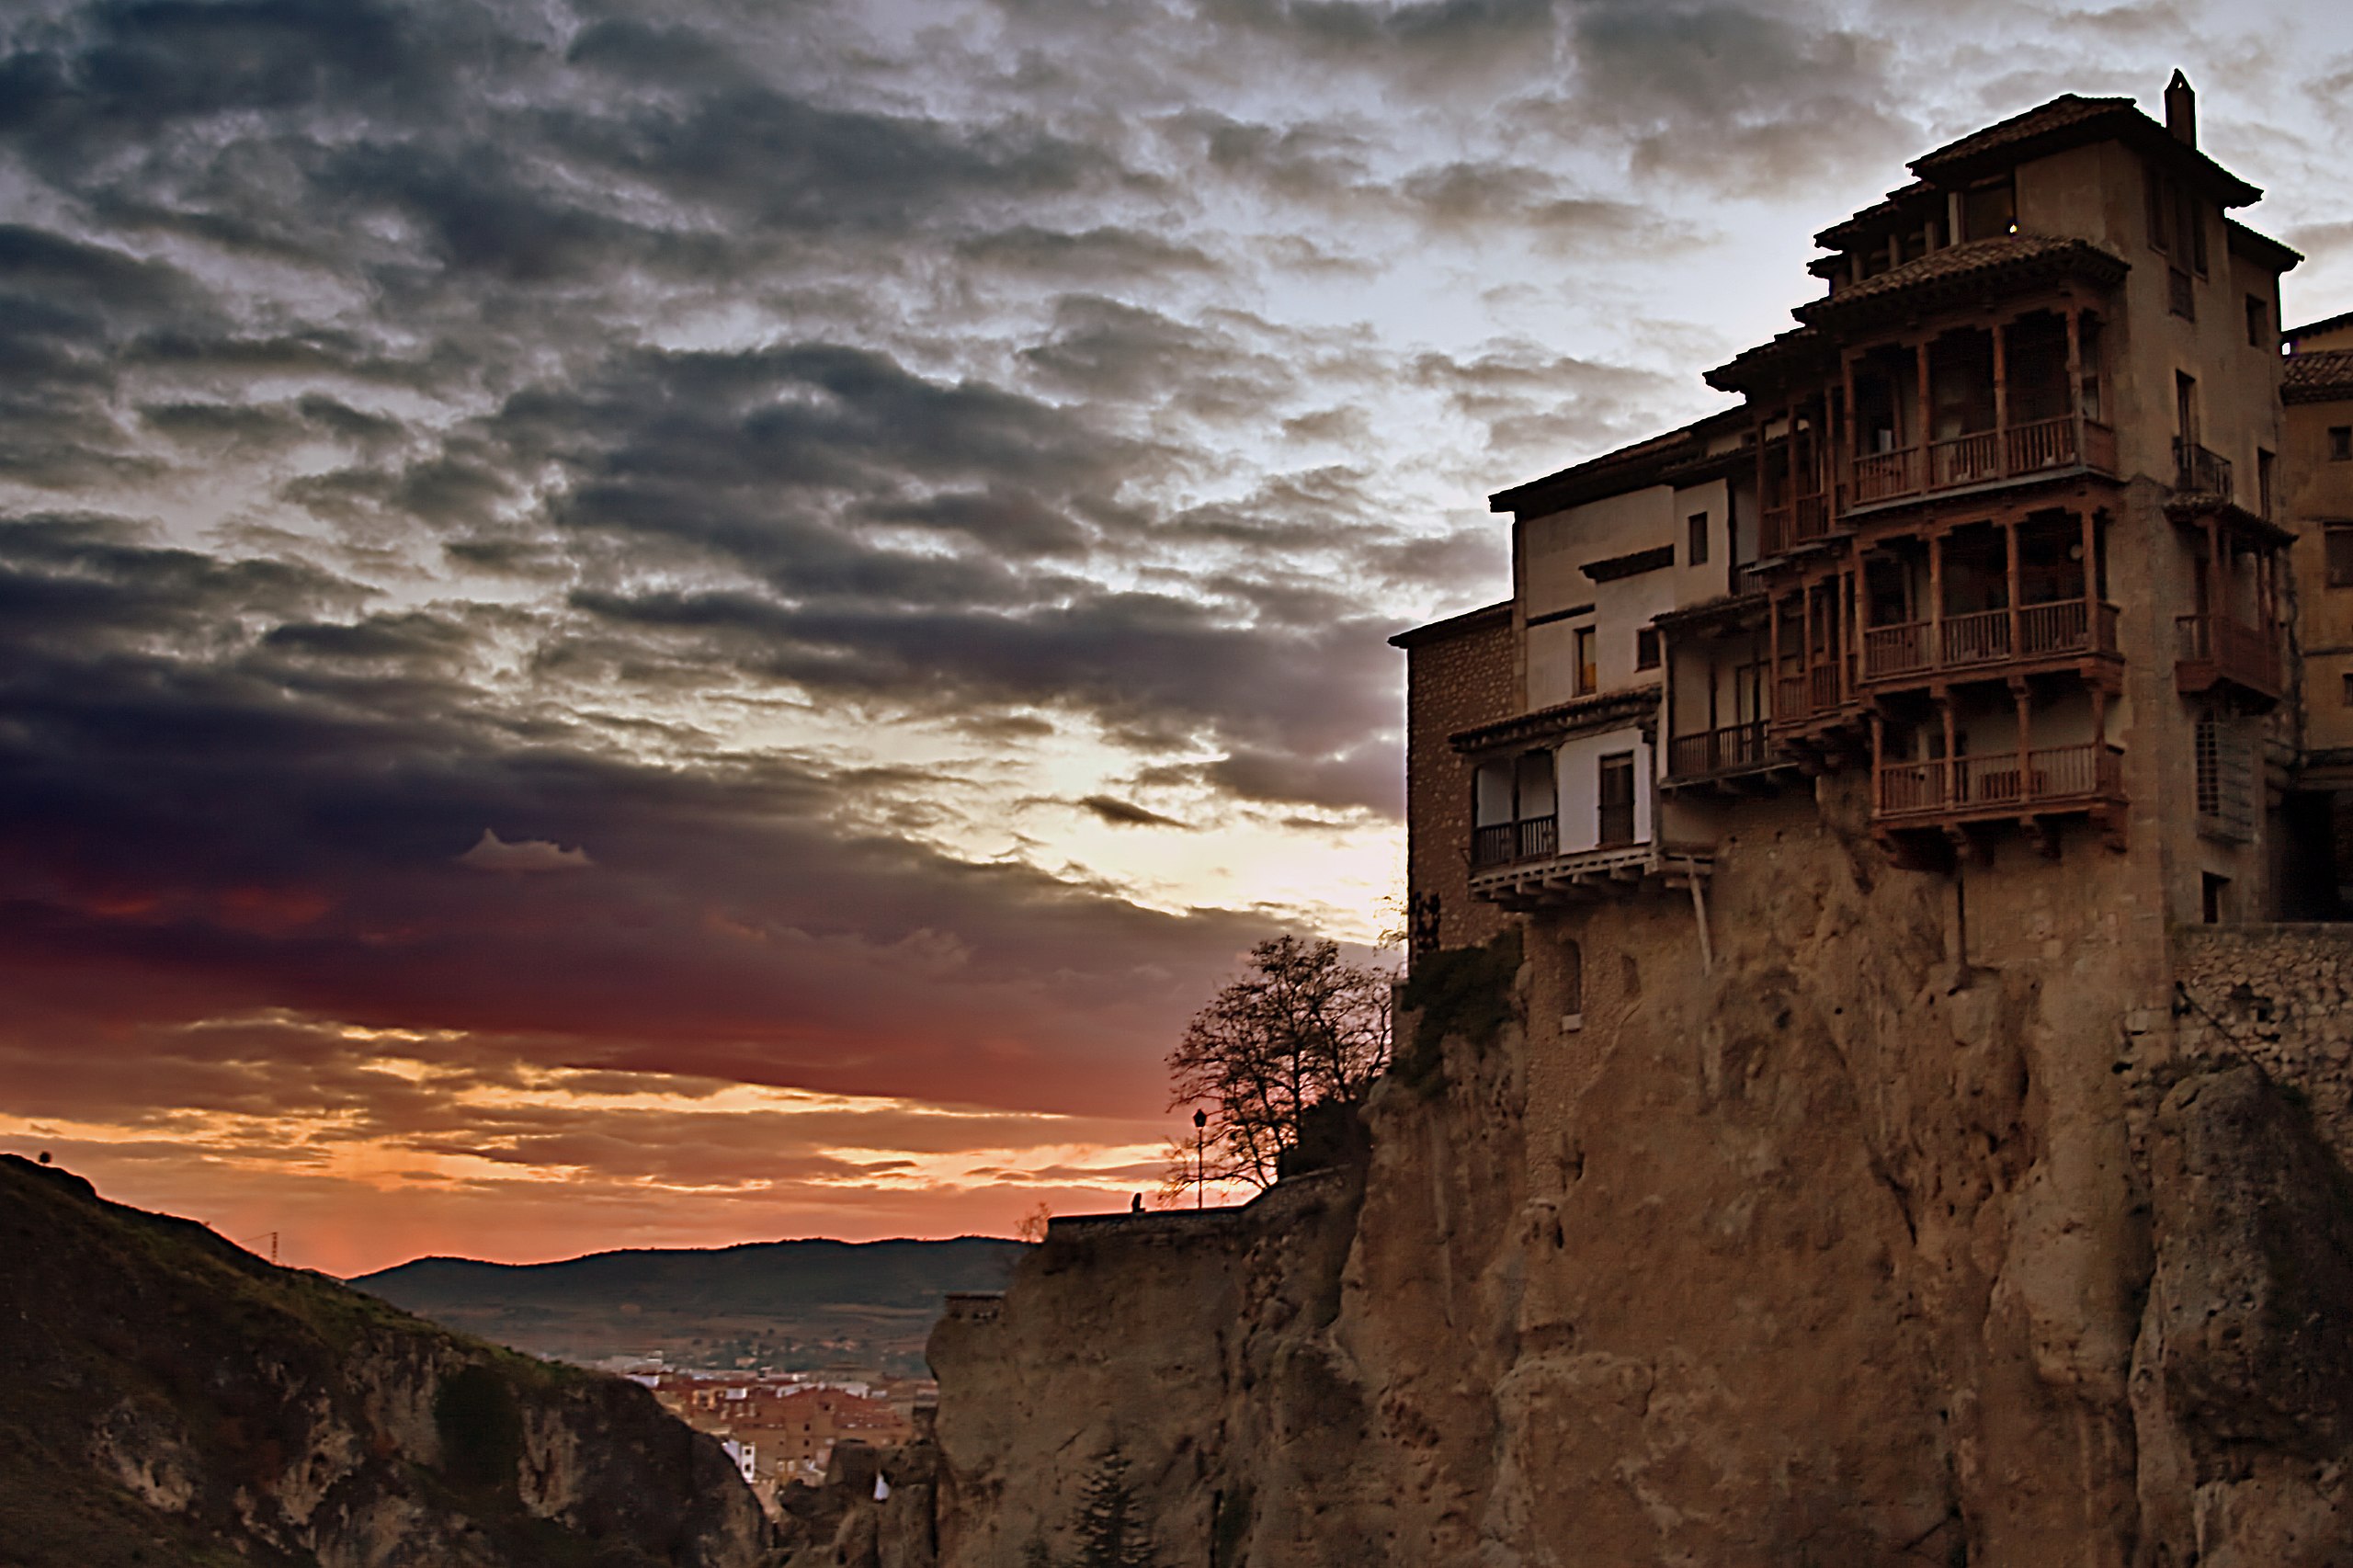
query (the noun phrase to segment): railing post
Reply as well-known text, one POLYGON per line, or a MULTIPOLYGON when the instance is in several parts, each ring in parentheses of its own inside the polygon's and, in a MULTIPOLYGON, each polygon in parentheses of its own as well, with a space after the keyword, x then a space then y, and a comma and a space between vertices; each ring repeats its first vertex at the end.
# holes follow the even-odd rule
POLYGON ((1945 663, 1943 642, 1942 613, 1944 598, 1942 581, 1943 552, 1942 546, 1944 535, 1940 529, 1929 534, 1930 565, 1928 664, 1932 667, 1941 668, 1945 663))
POLYGON ((2014 659, 2023 657, 2026 652, 2021 635, 2021 595, 2022 576, 2020 556, 2021 542, 2019 525, 2014 518, 2005 523, 2006 574, 2007 617, 2009 642, 2008 656, 2014 659))
POLYGON ((1996 320, 1992 328, 1992 368, 1995 426, 1995 472, 2006 477, 2010 472, 2008 446, 2009 435, 2006 403, 2006 324, 1996 320))
POLYGON ((2030 699, 2027 683, 2023 677, 2012 676, 2010 682, 2018 714, 2018 800, 2024 804, 2034 794, 2031 770, 2030 699))

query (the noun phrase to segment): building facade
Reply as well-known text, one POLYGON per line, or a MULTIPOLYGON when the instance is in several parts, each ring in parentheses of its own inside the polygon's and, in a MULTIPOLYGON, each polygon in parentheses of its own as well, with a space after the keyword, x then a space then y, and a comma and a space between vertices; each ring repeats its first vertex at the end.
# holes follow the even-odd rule
POLYGON ((1969 885, 1954 958, 1972 962, 1968 916, 1985 941, 2105 921, 2131 994, 2162 1006, 2164 969, 2118 928, 2336 915, 2334 792, 2353 780, 2353 317, 2282 335, 2279 281, 2299 257, 2232 217, 2261 193, 2198 150, 2192 90, 2177 74, 2160 123, 2125 99, 2063 97, 1914 161, 1910 184, 1817 234, 1822 294, 1793 310, 1796 326, 1705 374, 1741 406, 1493 496, 1513 523, 1510 599, 1408 633, 1411 893, 1420 949, 1479 941, 1518 915, 1569 941, 1590 911, 1651 896, 1687 903, 1702 965, 1713 965, 1708 890, 1745 835, 1800 820, 1880 849, 1890 868, 1969 885))

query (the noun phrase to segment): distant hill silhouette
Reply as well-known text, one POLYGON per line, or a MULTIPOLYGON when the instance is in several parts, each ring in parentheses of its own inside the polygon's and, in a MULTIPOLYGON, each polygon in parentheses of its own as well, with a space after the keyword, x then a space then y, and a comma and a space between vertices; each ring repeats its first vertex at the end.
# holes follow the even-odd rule
POLYGON ((942 1241, 892 1240, 858 1244, 819 1239, 746 1244, 721 1249, 631 1249, 533 1266, 432 1256, 355 1278, 350 1284, 436 1322, 538 1354, 581 1361, 618 1354, 661 1351, 676 1362, 728 1366, 739 1360, 789 1367, 865 1365, 879 1370, 920 1373, 922 1346, 945 1293, 1002 1290, 1023 1244, 990 1238, 967 1237, 942 1241))

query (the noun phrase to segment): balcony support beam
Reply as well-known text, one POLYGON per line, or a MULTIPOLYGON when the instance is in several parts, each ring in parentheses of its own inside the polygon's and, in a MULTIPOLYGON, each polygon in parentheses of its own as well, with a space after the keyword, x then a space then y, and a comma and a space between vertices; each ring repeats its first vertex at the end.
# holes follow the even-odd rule
POLYGON ((2030 699, 2028 684, 2024 677, 2013 676, 2008 682, 2017 707, 2018 789, 2021 801, 2030 798, 2035 792, 2031 769, 2030 699))
POLYGON ((2020 523, 2013 517, 2003 523, 2006 549, 2006 576, 2008 619, 2008 646, 2011 658, 2024 657, 2026 650, 2021 635, 2021 597, 2022 580, 2020 523))

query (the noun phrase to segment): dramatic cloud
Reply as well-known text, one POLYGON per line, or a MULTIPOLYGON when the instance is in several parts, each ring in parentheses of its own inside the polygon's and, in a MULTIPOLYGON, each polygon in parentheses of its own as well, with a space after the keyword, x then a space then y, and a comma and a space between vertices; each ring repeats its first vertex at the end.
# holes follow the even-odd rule
POLYGON ((1899 180, 1904 155, 2056 90, 2154 92, 2176 62, 2200 78, 2210 142, 2275 193, 2267 223, 2313 250, 2291 316, 2353 305, 2353 253, 2336 163, 2353 45, 2343 23, 2167 3, 2081 11, 1892 0, 827 0, 748 8, 687 0, 35 0, 0 24, 0 1138, 87 1167, 118 1195, 286 1236, 289 1257, 359 1267, 422 1249, 539 1256, 607 1244, 1005 1229, 1034 1205, 1120 1204, 1152 1176, 1169 1043, 1256 938, 1288 926, 1370 938, 1397 866, 1402 689, 1390 631, 1494 597, 1508 563, 1484 494, 1719 405, 1693 370, 1786 324, 1810 233, 1899 180))

